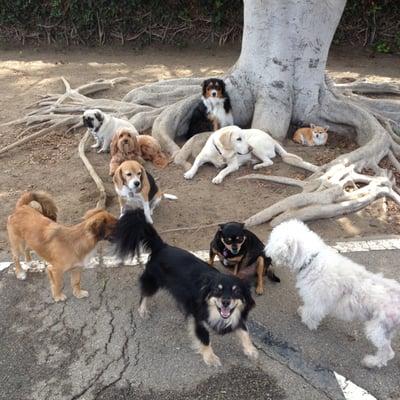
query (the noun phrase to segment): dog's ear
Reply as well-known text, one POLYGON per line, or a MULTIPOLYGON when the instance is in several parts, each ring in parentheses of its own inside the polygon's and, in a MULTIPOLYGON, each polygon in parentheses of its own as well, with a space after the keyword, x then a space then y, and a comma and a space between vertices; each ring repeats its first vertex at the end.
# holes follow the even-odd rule
POLYGON ((208 80, 204 80, 202 84, 202 93, 204 97, 206 94, 207 87, 210 82, 210 79, 206 79, 208 80))
POLYGON ((232 141, 231 143, 232 135, 232 130, 226 130, 220 135, 219 140, 222 146, 225 150, 233 150, 232 141))
POLYGON ((139 140, 137 136, 133 134, 131 134, 132 141, 133 145, 133 151, 137 156, 141 156, 142 154, 141 148, 139 140))
POLYGON ((241 288, 245 302, 246 303, 245 306, 247 310, 248 311, 249 311, 256 305, 254 300, 251 294, 250 283, 251 282, 243 281, 241 283, 241 288))
POLYGON ((150 189, 150 185, 147 173, 143 165, 140 164, 141 168, 141 176, 140 178, 142 190, 143 195, 147 195, 148 196, 150 189))
POLYGON ((313 129, 317 126, 316 125, 312 123, 310 123, 310 128, 313 129))
POLYGON ((225 226, 227 224, 219 224, 218 227, 218 231, 220 231, 221 232, 225 226))
POLYGON ((89 210, 84 214, 83 219, 86 220, 92 217, 102 211, 104 210, 100 208, 94 208, 89 210))
POLYGON ((101 216, 101 217, 93 219, 93 221, 89 221, 88 228, 98 241, 103 239, 105 238, 106 230, 106 222, 105 217, 101 216))
POLYGON ((122 187, 124 184, 125 183, 123 177, 123 172, 121 166, 119 166, 116 170, 114 174, 113 179, 114 184, 118 187, 122 187))
POLYGON ((206 276, 202 278, 201 282, 200 291, 200 295, 198 301, 200 306, 201 305, 205 303, 211 292, 212 288, 212 280, 210 276, 206 276))
POLYGON ((119 151, 118 147, 119 131, 118 131, 114 133, 112 139, 110 146, 110 153, 111 157, 118 153, 119 151))
POLYGON ((328 131, 330 127, 331 126, 327 126, 325 127, 324 128, 325 132, 329 132, 328 131))
POLYGON ((96 119, 100 122, 103 122, 104 118, 103 114, 101 113, 103 112, 97 111, 96 110, 95 115, 96 119))
POLYGON ((222 94, 225 95, 226 91, 226 86, 224 80, 221 79, 220 81, 221 89, 222 94))

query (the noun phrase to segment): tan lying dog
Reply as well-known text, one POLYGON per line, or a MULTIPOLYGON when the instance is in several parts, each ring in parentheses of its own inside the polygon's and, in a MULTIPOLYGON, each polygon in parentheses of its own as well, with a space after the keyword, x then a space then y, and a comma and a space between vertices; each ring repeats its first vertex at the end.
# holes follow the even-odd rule
POLYGON ((64 272, 71 271, 71 284, 74 296, 78 298, 88 297, 88 292, 81 289, 80 284, 81 271, 78 267, 84 267, 87 263, 90 255, 100 240, 109 240, 115 227, 117 219, 105 210, 101 209, 92 209, 85 214, 83 222, 72 226, 64 226, 56 223, 57 208, 49 195, 42 192, 28 192, 23 194, 17 203, 15 211, 8 217, 7 226, 10 244, 16 271, 17 279, 26 279, 26 273, 22 270, 19 259, 21 253, 24 253, 26 261, 31 261, 30 249, 34 250, 38 255, 49 263, 47 270, 53 298, 56 302, 65 300, 67 296, 62 292, 63 282, 64 272), (31 202, 34 207, 30 206, 31 202))

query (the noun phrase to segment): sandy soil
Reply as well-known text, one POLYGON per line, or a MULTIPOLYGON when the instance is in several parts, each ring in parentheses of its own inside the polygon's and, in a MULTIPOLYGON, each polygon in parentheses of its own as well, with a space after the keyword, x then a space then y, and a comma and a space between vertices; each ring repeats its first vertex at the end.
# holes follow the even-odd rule
MULTIPOLYGON (((149 49, 138 52, 126 49, 85 49, 81 48, 66 51, 35 49, 7 50, 0 54, 0 124, 20 117, 27 111, 23 109, 36 100, 43 94, 60 92, 63 88, 59 78, 63 76, 69 80, 73 87, 95 79, 127 76, 133 79, 136 85, 174 77, 209 76, 223 73, 232 65, 239 53, 239 48, 210 49, 149 49)), ((2 205, 0 212, 0 260, 8 259, 9 255, 5 227, 6 220, 22 190, 46 190, 53 195, 60 209, 59 220, 65 223, 76 223, 86 210, 94 206, 97 198, 96 189, 77 154, 77 145, 83 131, 72 133, 55 132, 0 157, 1 166, 0 183, 0 198, 2 205)), ((184 181, 181 168, 171 166, 160 172, 148 164, 148 168, 154 175, 163 189, 178 196, 177 202, 164 201, 155 212, 155 226, 161 231, 170 229, 243 219, 286 196, 295 193, 297 189, 270 183, 239 181, 235 179, 252 171, 249 166, 232 175, 220 186, 213 185, 210 180, 216 173, 215 169, 207 166, 202 169, 193 181, 184 181)), ((388 212, 384 212, 387 205, 381 201, 358 214, 338 219, 312 222, 310 226, 327 238, 377 235, 398 232, 397 207, 389 203, 388 212)), ((371 58, 368 54, 350 49, 335 49, 331 52, 328 69, 335 78, 364 77, 374 80, 399 79, 399 57, 382 55, 371 58)), ((306 160, 320 164, 354 148, 354 142, 332 135, 326 148, 317 150, 296 145, 287 140, 285 144, 288 150, 300 155, 306 160)), ((163 236, 171 243, 192 249, 206 249, 216 228, 167 233, 163 236)), ((100 155, 90 152, 89 157, 94 166, 106 183, 109 196, 108 207, 116 215, 118 211, 117 201, 110 179, 107 174, 109 155, 100 155)), ((304 172, 288 166, 276 158, 275 165, 261 172, 296 177, 305 177, 304 172)), ((0 144, 4 145, 13 141, 24 127, 0 127, 0 144)), ((121 85, 100 95, 119 99, 134 86, 121 85)), ((268 224, 253 229, 265 240, 270 228, 268 224)))

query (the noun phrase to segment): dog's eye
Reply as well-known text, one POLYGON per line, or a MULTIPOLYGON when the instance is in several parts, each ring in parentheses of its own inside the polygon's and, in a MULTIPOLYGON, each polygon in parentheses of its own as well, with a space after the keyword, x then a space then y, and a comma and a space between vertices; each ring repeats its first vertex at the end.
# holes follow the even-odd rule
POLYGON ((225 238, 225 243, 227 244, 231 244, 232 243, 232 239, 231 238, 227 238, 226 240, 225 238))
POLYGON ((245 237, 239 236, 237 236, 236 239, 236 241, 240 243, 243 242, 244 238, 245 237))
POLYGON ((129 177, 133 176, 132 175, 132 173, 128 172, 126 175, 129 177))
POLYGON ((141 172, 138 172, 137 175, 139 178, 141 176, 141 172))
POLYGON ((240 138, 237 138, 237 141, 242 141, 242 138, 238 137, 240 138))
POLYGON ((242 295, 241 294, 241 290, 240 287, 239 287, 235 285, 232 288, 233 295, 238 296, 242 295))

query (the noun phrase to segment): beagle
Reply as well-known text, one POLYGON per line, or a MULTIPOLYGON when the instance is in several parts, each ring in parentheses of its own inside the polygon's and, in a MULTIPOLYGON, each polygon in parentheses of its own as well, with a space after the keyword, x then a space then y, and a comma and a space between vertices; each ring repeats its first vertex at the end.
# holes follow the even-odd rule
POLYGON ((116 192, 118 194, 120 207, 122 215, 127 208, 143 208, 146 219, 149 223, 153 224, 152 215, 153 211, 163 197, 164 198, 174 200, 178 198, 173 195, 164 193, 159 189, 152 175, 146 171, 144 167, 139 162, 132 160, 124 161, 116 170, 113 179, 116 192))

